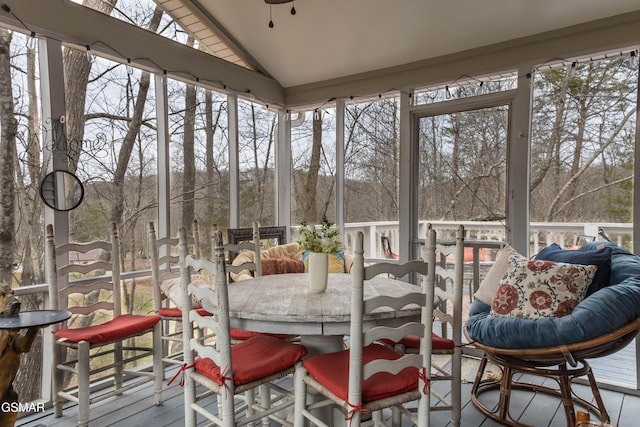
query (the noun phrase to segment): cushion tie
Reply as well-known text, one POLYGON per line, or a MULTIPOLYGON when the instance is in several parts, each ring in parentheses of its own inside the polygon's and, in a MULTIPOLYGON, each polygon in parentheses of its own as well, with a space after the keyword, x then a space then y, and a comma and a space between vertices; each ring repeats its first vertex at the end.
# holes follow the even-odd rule
POLYGON ((227 381, 234 381, 234 380, 233 376, 226 376, 228 372, 228 365, 223 369, 225 370, 220 370, 218 374, 216 375, 219 380, 220 380, 223 387, 228 393, 229 390, 229 386, 227 385, 227 381))
POLYGON ((424 395, 428 394, 431 380, 427 376, 427 372, 425 367, 422 367, 418 372, 418 378, 422 380, 424 384, 422 392, 424 395))
POLYGON ((362 402, 361 402, 356 405, 354 405, 347 401, 348 402, 346 402, 350 409, 349 410, 346 417, 345 418, 346 421, 349 421, 349 425, 351 425, 351 422, 356 412, 357 413, 358 412, 364 415, 368 414, 370 410, 362 407, 362 402))
POLYGON ((167 384, 167 386, 171 385, 180 375, 180 386, 183 387, 184 385, 184 372, 188 369, 195 367, 195 364, 188 365, 185 363, 181 365, 181 366, 176 373, 167 384))

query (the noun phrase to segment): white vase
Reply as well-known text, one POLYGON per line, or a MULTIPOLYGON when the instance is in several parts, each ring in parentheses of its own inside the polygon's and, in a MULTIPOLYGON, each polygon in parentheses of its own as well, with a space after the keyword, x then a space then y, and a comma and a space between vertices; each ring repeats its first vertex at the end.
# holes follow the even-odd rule
POLYGON ((325 253, 320 253, 310 252, 308 258, 309 280, 309 288, 311 292, 318 293, 324 292, 327 288, 328 272, 328 255, 325 253))

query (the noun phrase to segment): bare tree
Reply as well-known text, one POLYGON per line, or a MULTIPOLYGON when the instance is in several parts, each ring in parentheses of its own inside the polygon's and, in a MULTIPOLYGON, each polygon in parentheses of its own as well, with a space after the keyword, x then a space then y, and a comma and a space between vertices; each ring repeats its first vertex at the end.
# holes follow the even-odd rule
POLYGON ((303 210, 304 214, 303 219, 312 224, 317 223, 322 216, 318 211, 317 204, 317 188, 321 157, 322 145, 322 112, 318 111, 313 117, 312 147, 308 173, 306 178, 303 204, 304 208, 303 210))
POLYGON ((15 239, 14 235, 15 225, 15 183, 14 179, 15 169, 17 120, 14 116, 12 83, 11 74, 11 48, 12 32, 0 28, 0 185, 0 282, 11 284, 14 259, 15 239))
MULTIPOLYGON (((545 221, 569 219, 573 221, 585 221, 611 220, 613 214, 618 220, 621 208, 620 201, 628 199, 632 160, 629 154, 633 152, 632 139, 628 136, 632 118, 635 114, 635 94, 637 90, 637 69, 630 68, 625 58, 604 59, 577 63, 538 72, 535 78, 536 102, 534 106, 531 191, 535 198, 533 216, 545 221)), ((624 220, 630 220, 628 208, 624 220)))

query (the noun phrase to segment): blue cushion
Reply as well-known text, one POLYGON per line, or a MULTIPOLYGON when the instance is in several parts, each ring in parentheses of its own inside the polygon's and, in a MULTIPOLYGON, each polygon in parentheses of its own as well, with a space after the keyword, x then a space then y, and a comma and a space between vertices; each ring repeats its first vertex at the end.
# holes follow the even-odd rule
POLYGON ((593 242, 580 249, 587 252, 602 244, 611 248, 611 272, 609 285, 595 292, 578 304, 571 314, 560 318, 554 317, 531 319, 489 317, 490 306, 478 300, 471 305, 467 329, 470 337, 485 345, 501 348, 521 349, 550 347, 570 344, 595 338, 620 328, 640 316, 640 258, 626 250, 608 242, 593 242))
POLYGON ((611 247, 602 245, 588 250, 567 250, 563 249, 557 244, 553 243, 540 251, 535 257, 536 259, 584 265, 596 265, 598 269, 592 282, 587 291, 587 297, 602 288, 609 285, 610 281, 611 267, 611 247))

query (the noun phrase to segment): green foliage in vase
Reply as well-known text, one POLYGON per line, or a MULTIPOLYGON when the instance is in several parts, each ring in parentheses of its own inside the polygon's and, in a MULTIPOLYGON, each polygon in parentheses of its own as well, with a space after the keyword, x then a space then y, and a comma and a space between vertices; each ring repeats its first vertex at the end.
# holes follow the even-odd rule
POLYGON ((316 226, 310 225, 305 221, 300 222, 299 237, 297 241, 298 245, 305 251, 335 254, 343 250, 343 244, 339 238, 339 232, 335 225, 329 221, 324 214, 319 230, 316 226))

